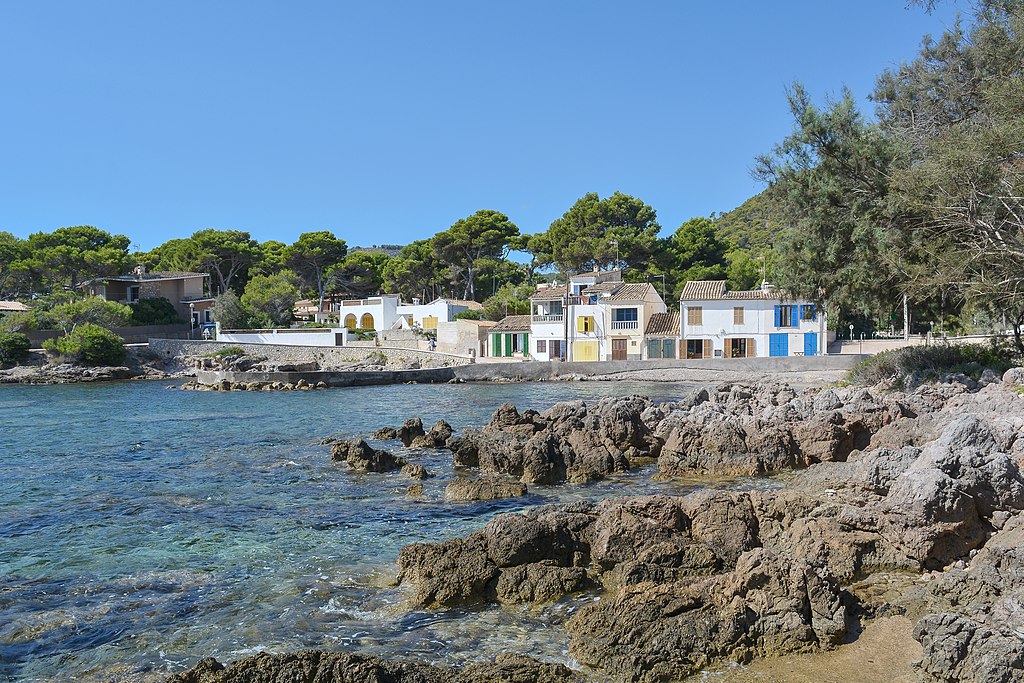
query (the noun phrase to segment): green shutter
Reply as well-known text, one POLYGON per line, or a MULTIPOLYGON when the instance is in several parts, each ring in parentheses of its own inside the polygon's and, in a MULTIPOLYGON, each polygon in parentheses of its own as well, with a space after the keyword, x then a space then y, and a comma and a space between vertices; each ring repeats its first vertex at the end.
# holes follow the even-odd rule
POLYGON ((504 355, 507 357, 511 357, 513 352, 513 345, 512 334, 505 334, 505 351, 504 355))
POLYGON ((529 344, 529 334, 524 332, 522 340, 523 342, 522 350, 524 357, 529 357, 531 356, 529 344))
POLYGON ((502 352, 501 335, 499 334, 492 334, 492 356, 497 357, 501 356, 502 352))

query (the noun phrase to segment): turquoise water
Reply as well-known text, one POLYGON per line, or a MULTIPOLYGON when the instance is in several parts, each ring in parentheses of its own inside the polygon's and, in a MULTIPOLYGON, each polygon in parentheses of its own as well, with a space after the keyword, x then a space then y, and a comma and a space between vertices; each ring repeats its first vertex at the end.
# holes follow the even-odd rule
POLYGON ((316 443, 326 437, 368 436, 374 429, 418 415, 428 425, 443 417, 458 429, 485 424, 494 408, 507 401, 540 409, 560 400, 640 393, 661 401, 679 397, 687 388, 679 385, 624 383, 409 385, 282 393, 185 392, 148 382, 60 386, 0 386, 0 680, 149 681, 186 668, 205 655, 226 661, 264 649, 276 651, 310 647, 364 651, 451 664, 514 649, 565 662, 565 638, 555 626, 589 596, 572 598, 542 610, 493 607, 435 614, 402 610, 400 592, 392 587, 398 550, 407 543, 457 537, 482 526, 494 514, 549 502, 648 491, 684 492, 683 485, 651 482, 651 468, 588 486, 535 487, 527 499, 493 503, 449 504, 441 496, 452 475, 450 452, 434 451, 408 455, 440 475, 427 481, 420 500, 404 496, 409 480, 399 475, 356 475, 330 462, 329 448, 316 443))

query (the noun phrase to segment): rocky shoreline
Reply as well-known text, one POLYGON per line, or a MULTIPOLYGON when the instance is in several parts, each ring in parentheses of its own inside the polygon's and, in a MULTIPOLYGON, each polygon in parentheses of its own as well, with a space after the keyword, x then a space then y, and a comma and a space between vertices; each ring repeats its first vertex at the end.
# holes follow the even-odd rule
POLYGON ((188 376, 188 372, 175 363, 168 363, 152 354, 147 349, 128 347, 124 365, 116 366, 85 366, 51 360, 45 353, 35 352, 21 365, 0 370, 0 384, 19 384, 42 385, 67 384, 127 380, 165 380, 188 376))

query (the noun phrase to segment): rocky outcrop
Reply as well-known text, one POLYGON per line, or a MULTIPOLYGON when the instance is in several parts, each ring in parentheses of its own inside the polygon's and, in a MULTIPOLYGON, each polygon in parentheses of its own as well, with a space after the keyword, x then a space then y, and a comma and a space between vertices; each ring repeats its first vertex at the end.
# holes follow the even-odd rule
POLYGON ((485 501, 524 496, 528 493, 526 485, 518 481, 495 477, 472 478, 457 478, 445 488, 445 499, 454 502, 485 501))
MULTIPOLYGON (((445 420, 441 420, 436 423, 424 434, 414 437, 409 445, 414 448, 444 448, 446 443, 453 433, 452 427, 445 420)), ((422 431, 422 423, 420 427, 422 431)))
POLYGON ((346 462, 351 469, 357 472, 371 472, 382 473, 401 469, 409 465, 405 459, 395 455, 388 451, 375 449, 370 446, 361 438, 348 441, 342 441, 332 446, 332 460, 338 462, 346 462))
POLYGON ((528 484, 552 484, 566 481, 582 483, 601 478, 615 472, 625 472, 636 462, 655 457, 659 445, 641 416, 654 405, 648 400, 637 396, 621 399, 604 399, 591 406, 581 401, 561 403, 541 413, 531 410, 520 413, 513 404, 504 404, 494 414, 489 424, 480 430, 471 429, 447 440, 447 447, 452 451, 456 467, 478 467, 483 472, 511 475, 528 484))
MULTIPOLYGON (((527 513, 499 515, 477 533, 440 544, 414 544, 401 552, 399 581, 417 607, 447 607, 482 602, 509 603, 551 600, 598 585, 607 596, 580 608, 568 623, 571 655, 621 681, 662 681, 683 678, 719 659, 738 659, 832 647, 847 631, 855 599, 839 586, 879 570, 943 573, 931 590, 936 594, 917 628, 926 653, 920 668, 932 680, 1018 680, 1024 645, 1020 587, 1024 573, 1024 474, 1024 399, 992 382, 973 393, 941 385, 898 396, 843 389, 794 397, 781 390, 708 392, 689 396, 685 403, 627 409, 640 440, 677 430, 691 418, 708 420, 691 438, 721 444, 719 462, 735 464, 753 441, 763 450, 754 472, 785 465, 785 444, 805 454, 809 442, 821 449, 777 491, 704 491, 683 497, 645 496, 540 508, 527 513), (818 440, 800 433, 817 423, 818 440)), ((456 437, 472 444, 453 449, 464 464, 537 472, 560 465, 558 459, 529 458, 531 444, 547 443, 547 455, 575 450, 552 426, 590 412, 569 402, 542 413, 502 407, 485 429, 456 437), (519 444, 519 461, 513 448, 489 443, 519 444)), ((691 447, 678 433, 661 447, 678 454, 691 447)), ((622 431, 617 444, 634 438, 622 431)))
POLYGON ((406 447, 411 446, 414 439, 425 435, 421 418, 409 418, 396 431, 398 437, 406 447))
POLYGON ((508 654, 499 656, 494 663, 473 663, 457 671, 419 663, 394 661, 352 653, 336 653, 308 650, 292 654, 278 655, 263 653, 224 666, 212 658, 204 659, 191 670, 169 677, 168 683, 582 683, 584 679, 563 665, 543 663, 525 656, 508 654))

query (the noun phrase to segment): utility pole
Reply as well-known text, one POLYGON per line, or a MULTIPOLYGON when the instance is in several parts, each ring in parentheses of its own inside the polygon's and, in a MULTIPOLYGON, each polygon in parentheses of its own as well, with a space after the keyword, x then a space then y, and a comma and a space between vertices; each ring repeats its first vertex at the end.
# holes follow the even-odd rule
POLYGON ((905 292, 903 295, 903 303, 904 341, 909 341, 910 331, 909 333, 910 325, 909 316, 908 297, 905 292))

